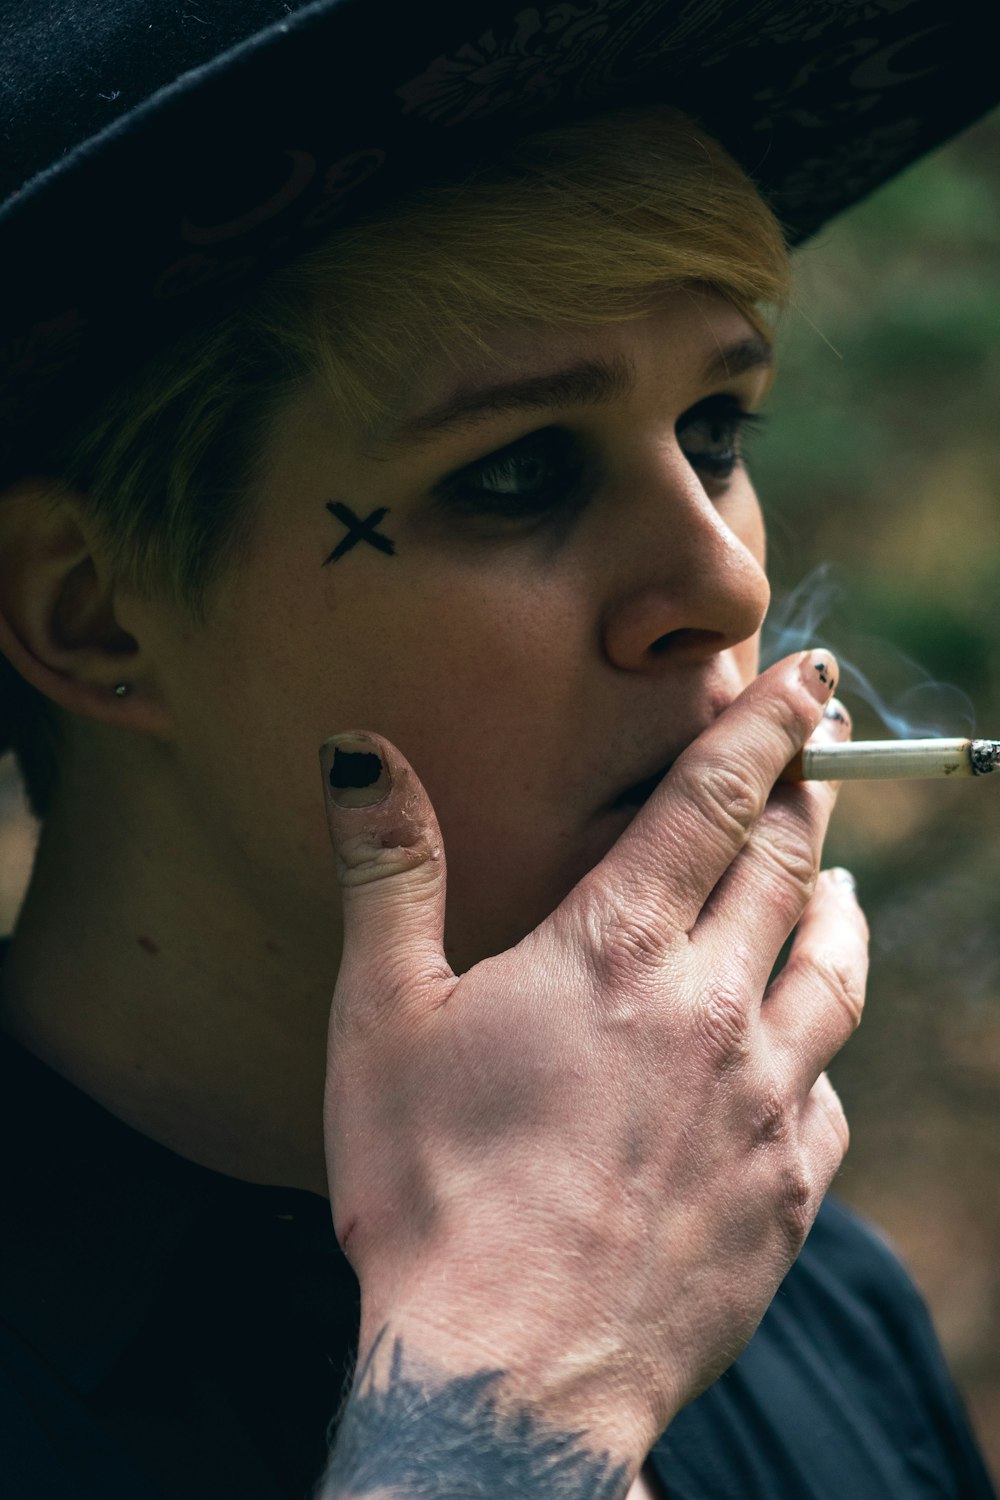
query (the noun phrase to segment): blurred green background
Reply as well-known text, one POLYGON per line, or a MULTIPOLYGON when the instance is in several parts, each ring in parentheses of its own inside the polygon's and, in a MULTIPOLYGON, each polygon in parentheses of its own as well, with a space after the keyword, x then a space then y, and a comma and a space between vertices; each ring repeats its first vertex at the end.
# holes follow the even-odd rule
MULTIPOLYGON (((781 594, 798 590, 786 645, 824 644, 869 678, 881 697, 930 732, 1000 737, 1000 113, 995 114, 836 222, 800 254, 796 301, 779 334, 779 372, 763 431, 752 441, 748 461, 768 513, 776 616, 789 612, 781 594), (804 606, 819 600, 819 621, 803 620, 804 606)), ((873 930, 873 966, 864 1025, 830 1070, 852 1126, 852 1146, 835 1190, 880 1223, 906 1260, 932 1306, 936 1323, 996 1477, 1000 1480, 1000 775, 982 781, 845 785, 828 845, 828 860, 853 869, 873 930)), ((842 688, 860 737, 887 734, 848 671, 842 688)))
MULTIPOLYGON (((750 465, 768 512, 777 618, 788 612, 782 597, 799 590, 785 645, 826 643, 851 667, 843 694, 864 734, 885 735, 885 727, 850 684, 860 670, 883 698, 935 733, 1000 735, 1000 139, 999 112, 845 216, 800 254, 796 307, 784 318, 779 341, 779 378, 768 404, 768 422, 750 449, 750 465), (802 605, 816 605, 819 618, 804 620, 802 605)), ((995 1474, 1000 1477, 1000 775, 983 782, 893 783, 844 787, 829 847, 829 861, 853 868, 873 927, 873 972, 865 1024, 831 1071, 852 1123, 853 1143, 836 1190, 882 1225, 922 1286, 995 1474)), ((9 761, 0 763, 0 931, 10 930, 34 840, 9 761)))

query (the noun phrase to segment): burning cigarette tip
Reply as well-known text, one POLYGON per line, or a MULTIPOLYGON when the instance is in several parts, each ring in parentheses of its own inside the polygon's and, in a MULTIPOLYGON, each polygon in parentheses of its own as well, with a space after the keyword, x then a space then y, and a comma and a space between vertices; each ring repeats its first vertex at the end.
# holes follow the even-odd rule
POLYGON ((975 740, 970 742, 969 749, 969 757, 973 775, 986 775, 1000 768, 1000 740, 975 740))

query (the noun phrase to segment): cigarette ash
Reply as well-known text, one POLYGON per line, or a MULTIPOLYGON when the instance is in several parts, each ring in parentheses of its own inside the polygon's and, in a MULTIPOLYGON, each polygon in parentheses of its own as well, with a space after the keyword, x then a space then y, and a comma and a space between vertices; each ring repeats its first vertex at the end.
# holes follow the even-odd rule
POLYGON ((970 744, 969 757, 974 775, 984 775, 992 773, 1000 767, 1000 741, 990 740, 976 740, 970 744))
POLYGON ((853 634, 849 625, 838 617, 849 604, 848 591, 828 562, 815 567, 795 588, 775 598, 762 632, 762 666, 767 666, 794 651, 824 646, 834 653, 840 666, 839 696, 853 695, 897 738, 930 738, 973 734, 976 714, 967 695, 955 686, 934 680, 922 667, 886 641, 853 634), (891 682, 894 687, 881 690, 871 678, 876 672, 881 682, 891 682), (864 658, 868 673, 857 664, 864 658), (828 623, 837 614, 835 626, 828 623))

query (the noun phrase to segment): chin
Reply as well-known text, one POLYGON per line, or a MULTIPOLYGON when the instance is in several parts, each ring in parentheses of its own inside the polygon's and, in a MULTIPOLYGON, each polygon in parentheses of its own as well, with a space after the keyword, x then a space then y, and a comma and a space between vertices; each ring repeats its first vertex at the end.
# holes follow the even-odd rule
POLYGON ((583 878, 600 862, 635 816, 638 806, 612 808, 589 828, 587 838, 568 854, 533 868, 522 865, 518 878, 499 890, 496 883, 471 891, 459 881, 454 895, 449 881, 444 946, 447 960, 456 975, 465 972, 482 960, 513 948, 548 917, 583 878))
POLYGON ((466 910, 453 916, 450 910, 446 922, 444 948, 446 960, 455 974, 460 975, 484 960, 513 948, 548 916, 557 904, 558 900, 544 910, 526 911, 522 902, 516 907, 499 911, 495 907, 476 913, 466 910))

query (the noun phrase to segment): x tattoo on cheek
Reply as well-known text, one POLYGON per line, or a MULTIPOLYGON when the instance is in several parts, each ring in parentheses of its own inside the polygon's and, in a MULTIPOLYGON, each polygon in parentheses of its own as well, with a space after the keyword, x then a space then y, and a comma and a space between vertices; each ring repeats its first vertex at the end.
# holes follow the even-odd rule
POLYGON ((348 528, 348 532, 324 561, 324 566, 341 558, 360 541, 365 541, 377 549, 390 555, 395 553, 394 542, 374 529, 388 512, 386 507, 376 510, 363 520, 346 505, 340 502, 328 502, 325 508, 348 528))

